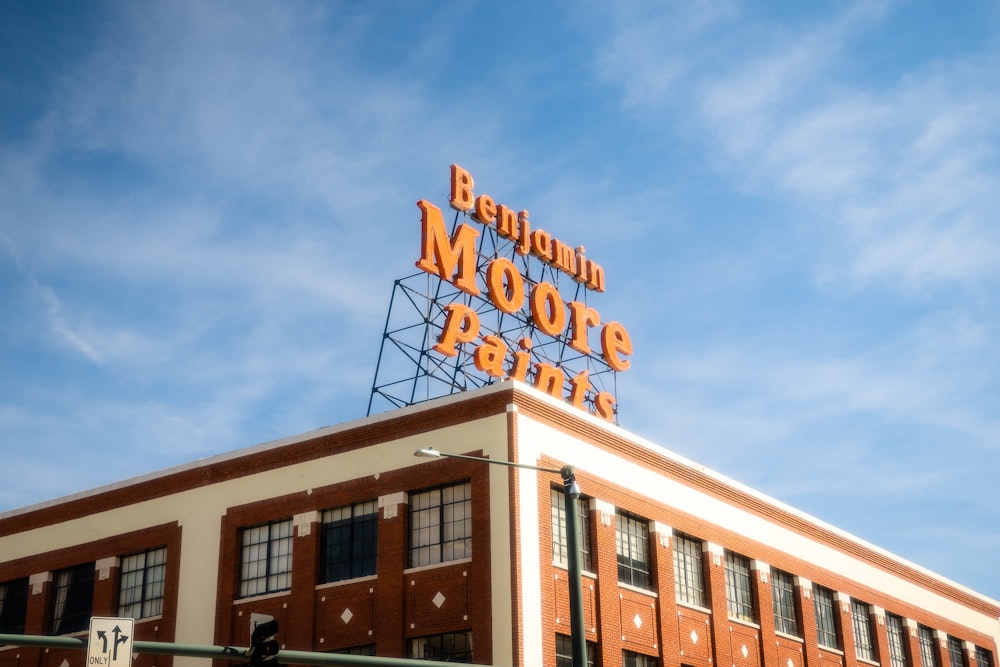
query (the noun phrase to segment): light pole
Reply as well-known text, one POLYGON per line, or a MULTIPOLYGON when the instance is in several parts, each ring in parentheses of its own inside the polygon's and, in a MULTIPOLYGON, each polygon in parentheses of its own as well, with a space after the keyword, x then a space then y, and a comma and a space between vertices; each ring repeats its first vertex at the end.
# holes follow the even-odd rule
POLYGON ((581 579, 582 569, 579 534, 579 519, 575 504, 581 493, 576 479, 574 467, 569 465, 559 469, 488 458, 446 453, 430 448, 425 448, 414 451, 414 456, 430 458, 452 458, 558 474, 562 477, 565 510, 571 627, 572 663, 573 667, 587 667, 586 637, 584 626, 583 596, 581 579))

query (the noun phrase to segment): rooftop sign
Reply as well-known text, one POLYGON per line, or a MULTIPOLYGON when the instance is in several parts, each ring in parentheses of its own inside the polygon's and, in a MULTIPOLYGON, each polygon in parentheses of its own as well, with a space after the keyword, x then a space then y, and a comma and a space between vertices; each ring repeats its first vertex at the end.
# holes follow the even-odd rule
MULTIPOLYGON (((389 340, 405 351, 417 363, 418 375, 434 377, 444 366, 478 386, 511 377, 527 383, 611 422, 617 414, 615 392, 605 376, 629 369, 633 346, 626 328, 617 321, 604 322, 596 309, 587 304, 588 294, 605 292, 605 269, 586 256, 584 247, 567 243, 539 227, 533 227, 528 211, 497 202, 489 194, 475 193, 473 175, 458 165, 451 165, 449 205, 457 213, 449 233, 440 207, 422 198, 417 203, 421 216, 421 245, 416 267, 452 289, 431 289, 423 317, 426 328, 423 344, 399 345, 393 336, 387 321, 380 366, 389 340)), ((378 370, 372 397, 385 394, 386 384, 379 385, 378 370)), ((451 386, 463 388, 463 382, 450 381, 451 386)))

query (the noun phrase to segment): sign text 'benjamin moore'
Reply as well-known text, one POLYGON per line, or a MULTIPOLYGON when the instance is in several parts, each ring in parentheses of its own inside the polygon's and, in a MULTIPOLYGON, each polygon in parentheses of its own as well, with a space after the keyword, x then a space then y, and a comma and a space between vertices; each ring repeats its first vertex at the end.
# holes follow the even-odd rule
MULTIPOLYGON (((527 307, 532 325, 545 336, 564 340, 569 347, 586 356, 596 356, 590 345, 590 331, 597 330, 600 347, 599 357, 613 372, 628 370, 633 346, 625 327, 616 321, 603 323, 597 310, 578 300, 565 302, 556 286, 548 282, 536 282, 527 290, 532 281, 518 270, 511 258, 496 256, 477 271, 476 240, 481 233, 473 226, 460 223, 449 236, 439 207, 420 199, 422 232, 421 255, 415 266, 430 274, 435 275, 471 296, 481 296, 481 281, 491 302, 501 313, 517 314, 527 307)), ((451 166, 450 206, 483 226, 494 226, 497 235, 513 242, 513 255, 533 256, 589 290, 605 292, 604 269, 586 256, 584 247, 567 244, 541 229, 532 229, 528 211, 497 204, 488 194, 475 195, 472 174, 456 164, 451 166)), ((479 316, 471 306, 459 303, 445 305, 446 319, 433 349, 446 356, 458 355, 458 346, 480 340, 472 355, 476 368, 494 378, 508 377, 526 382, 532 372, 535 386, 554 396, 561 396, 567 381, 563 371, 557 364, 537 363, 531 368, 531 339, 526 337, 515 342, 504 340, 494 331, 482 335, 479 316)), ((568 401, 578 408, 587 409, 585 403, 592 405, 597 416, 613 421, 615 398, 605 391, 595 393, 585 370, 568 379, 568 401)))

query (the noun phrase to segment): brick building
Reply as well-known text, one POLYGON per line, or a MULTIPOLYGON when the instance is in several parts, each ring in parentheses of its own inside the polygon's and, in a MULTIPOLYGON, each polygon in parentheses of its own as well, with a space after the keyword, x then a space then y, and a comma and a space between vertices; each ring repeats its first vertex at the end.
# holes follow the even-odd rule
MULTIPOLYGON (((85 633, 90 616, 134 616, 136 640, 247 646, 254 614, 274 616, 284 648, 449 659, 525 667, 563 665, 570 653, 564 507, 559 475, 455 459, 415 459, 420 447, 552 467, 574 464, 584 496, 579 504, 584 552, 583 590, 588 647, 595 665, 692 667, 995 667, 1000 630, 1000 604, 522 384, 512 381, 215 457, 0 515, 0 632, 38 634, 85 633)), ((76 667, 85 661, 82 651, 0 647, 0 667, 76 667)), ((195 664, 195 659, 142 655, 136 667, 195 664)))

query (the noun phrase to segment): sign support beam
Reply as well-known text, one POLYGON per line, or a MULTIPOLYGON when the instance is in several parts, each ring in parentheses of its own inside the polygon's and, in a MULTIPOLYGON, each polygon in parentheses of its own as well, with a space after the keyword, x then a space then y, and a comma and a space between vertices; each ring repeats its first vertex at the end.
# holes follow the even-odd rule
MULTIPOLYGON (((364 656, 307 651, 280 650, 274 659, 276 665, 303 665, 321 667, 453 667, 455 663, 438 661, 374 656, 364 656)), ((133 641, 131 651, 138 653, 226 660, 247 662, 246 648, 164 642, 133 641)), ((88 641, 80 637, 0 634, 0 646, 40 647, 76 650, 87 650, 88 641)))

